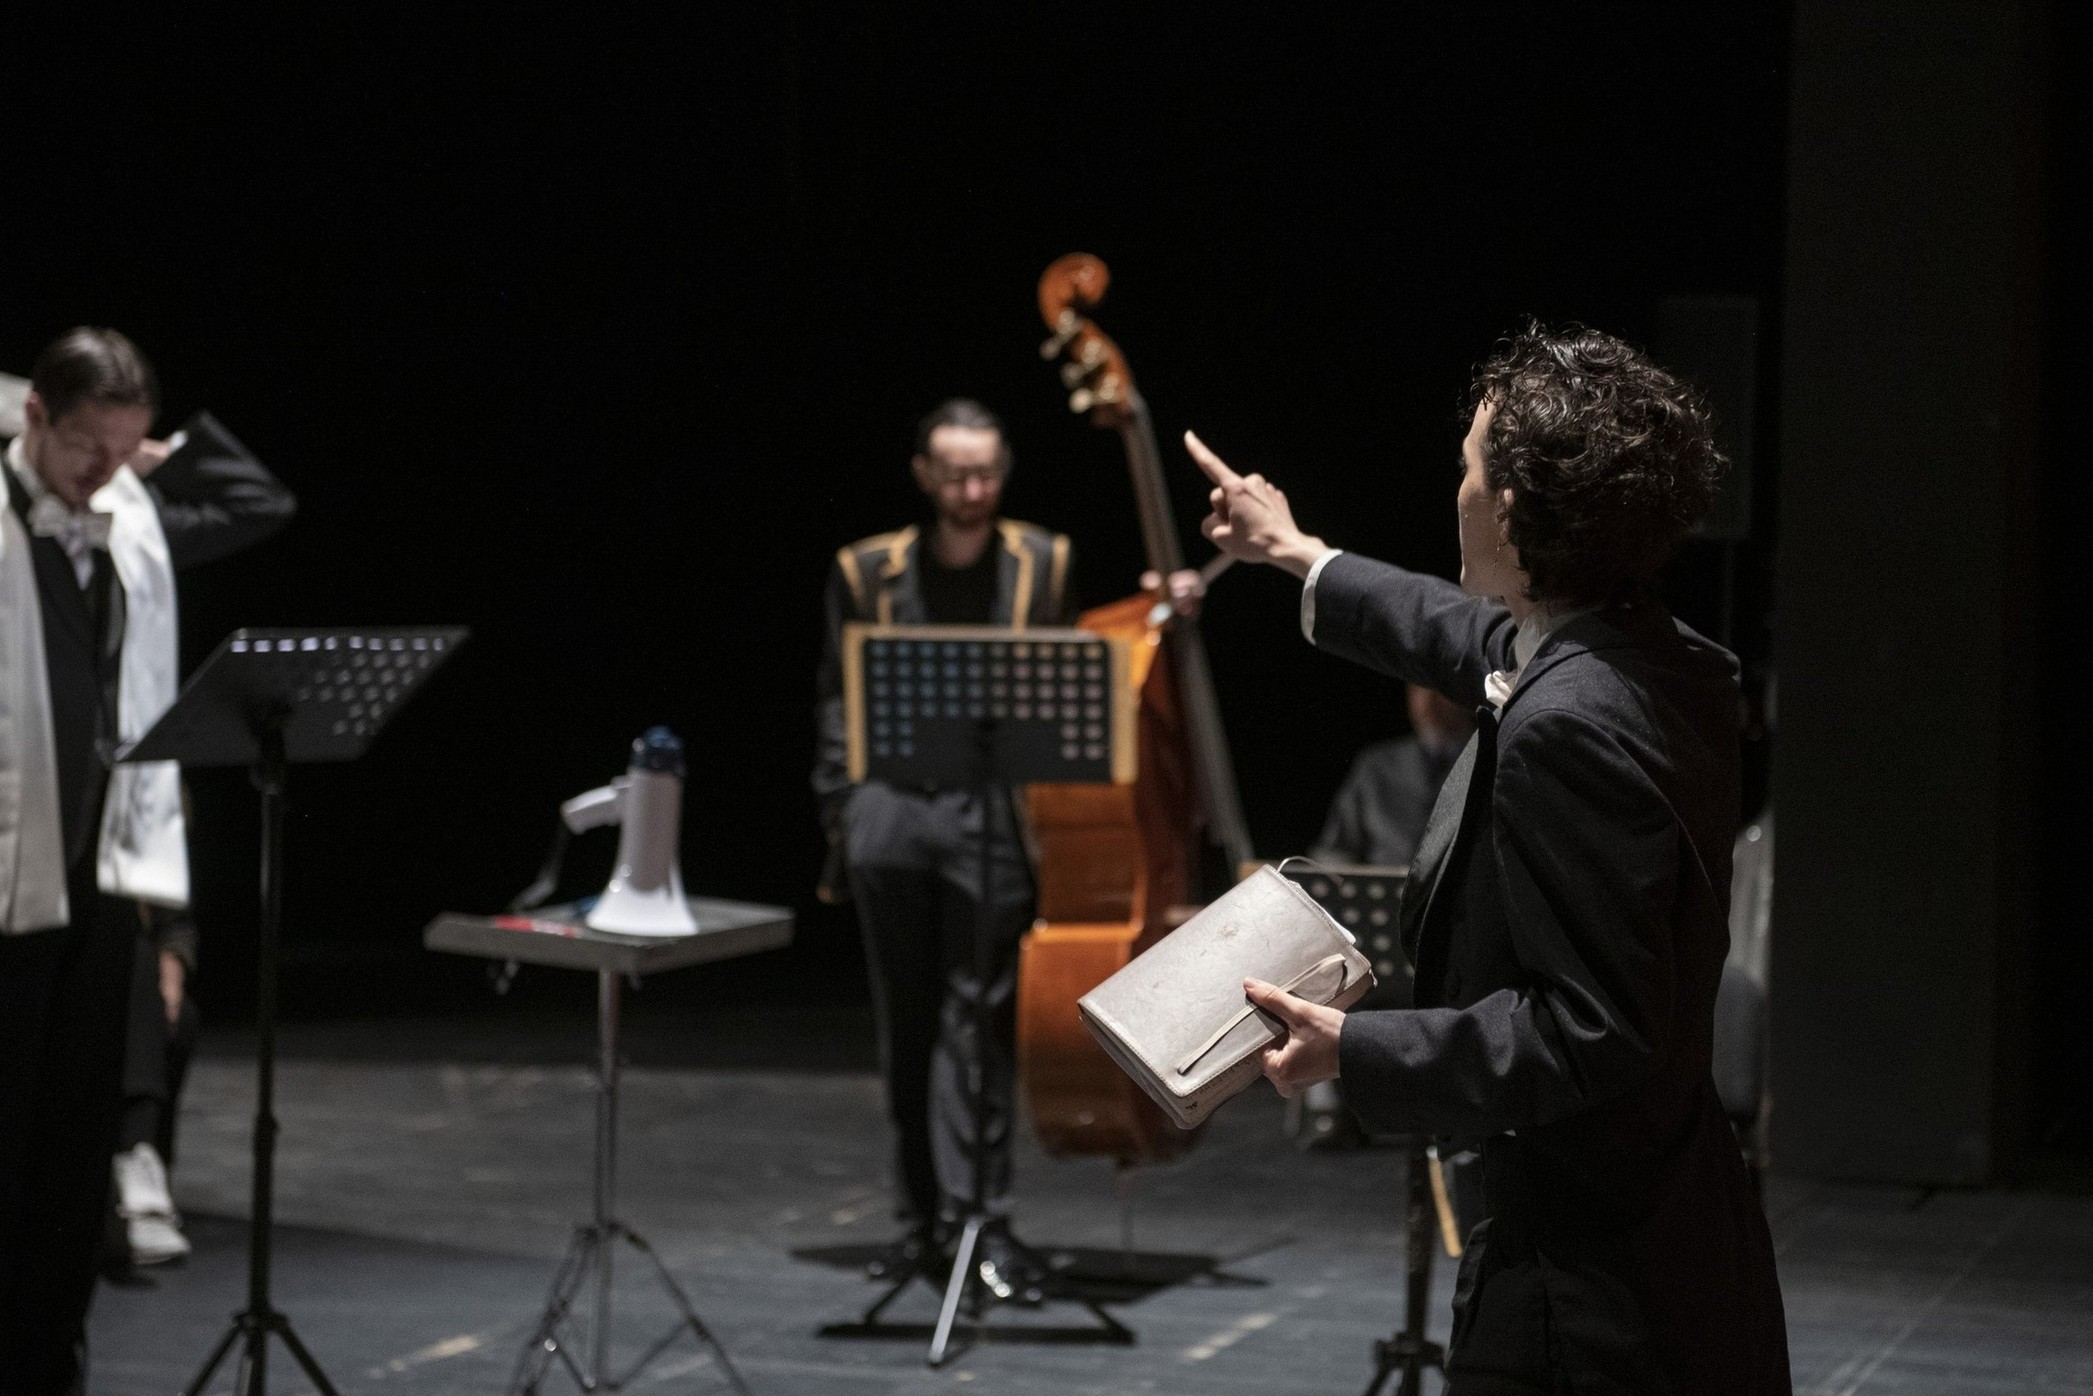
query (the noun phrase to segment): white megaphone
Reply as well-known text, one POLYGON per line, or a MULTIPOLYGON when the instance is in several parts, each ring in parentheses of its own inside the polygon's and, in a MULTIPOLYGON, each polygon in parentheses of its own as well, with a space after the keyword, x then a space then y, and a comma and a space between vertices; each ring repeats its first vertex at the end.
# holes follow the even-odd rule
POLYGON ((562 819, 574 833, 614 822, 622 825, 616 866, 608 885, 584 921, 590 928, 628 935, 675 936, 694 934, 699 930, 684 893, 679 860, 680 809, 685 768, 681 741, 665 727, 655 726, 635 741, 628 773, 611 784, 574 797, 561 806, 562 819))

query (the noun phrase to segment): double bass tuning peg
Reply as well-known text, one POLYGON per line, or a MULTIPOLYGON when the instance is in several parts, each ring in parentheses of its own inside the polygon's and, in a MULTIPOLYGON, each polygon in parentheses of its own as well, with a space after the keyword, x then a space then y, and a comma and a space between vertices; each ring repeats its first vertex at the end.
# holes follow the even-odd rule
POLYGON ((1064 308, 1057 321, 1054 334, 1039 347, 1042 359, 1050 361, 1059 355, 1080 332, 1082 323, 1080 318, 1072 308, 1064 308))
POLYGON ((1070 411, 1080 413, 1103 407, 1116 407, 1124 401, 1121 381, 1117 374, 1104 374, 1093 386, 1074 386, 1069 399, 1070 411))

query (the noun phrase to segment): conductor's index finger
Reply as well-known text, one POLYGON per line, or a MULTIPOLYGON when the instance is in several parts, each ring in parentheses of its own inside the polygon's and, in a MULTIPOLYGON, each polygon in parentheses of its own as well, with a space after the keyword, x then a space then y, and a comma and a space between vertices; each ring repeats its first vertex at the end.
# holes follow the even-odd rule
POLYGON ((1195 432, 1188 429, 1184 435, 1184 443, 1188 452, 1206 475, 1217 485, 1224 487, 1240 483, 1240 477, 1219 457, 1198 438, 1195 432))

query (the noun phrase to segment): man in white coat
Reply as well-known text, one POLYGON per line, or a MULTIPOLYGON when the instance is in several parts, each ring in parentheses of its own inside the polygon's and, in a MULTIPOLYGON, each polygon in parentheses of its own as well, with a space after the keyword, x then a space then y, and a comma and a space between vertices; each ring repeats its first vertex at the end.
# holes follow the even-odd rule
POLYGON ((178 681, 174 569, 236 548, 281 526, 295 507, 289 492, 204 413, 166 442, 146 438, 159 404, 154 370, 126 337, 109 329, 75 328, 38 355, 19 435, 6 449, 0 522, 0 1396, 56 1396, 83 1387, 85 1317, 96 1273, 120 1113, 127 1009, 141 926, 138 903, 183 907, 190 892, 178 776, 174 766, 112 766, 114 749, 144 732, 174 698, 178 681))

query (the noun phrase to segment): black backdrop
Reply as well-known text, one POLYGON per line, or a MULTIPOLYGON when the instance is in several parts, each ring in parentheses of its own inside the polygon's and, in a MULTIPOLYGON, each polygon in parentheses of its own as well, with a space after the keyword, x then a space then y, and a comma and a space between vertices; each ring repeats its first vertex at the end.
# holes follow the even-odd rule
MULTIPOLYGON (((290 1003, 307 1015, 483 1003, 475 971, 420 955, 418 930, 434 910, 495 908, 532 875, 560 799, 613 775, 638 730, 665 721, 690 743, 685 869, 696 888, 798 906, 803 930, 794 950, 711 973, 709 993, 849 1001, 863 992, 851 922, 811 903, 819 851, 806 784, 820 585, 836 546, 915 515, 904 467, 914 418, 945 394, 976 394, 1006 415, 1020 458, 1009 510, 1076 535, 1083 594, 1109 600, 1139 571, 1138 539, 1116 442, 1071 417, 1036 349, 1035 277, 1057 253, 1096 251, 1116 274, 1100 322, 1126 347, 1166 441, 1191 424, 1228 457, 1279 478, 1310 525, 1349 546, 1449 572, 1457 405, 1469 365, 1525 314, 1575 319, 1645 339, 1665 294, 1741 293, 1779 304, 1783 7, 1297 7, 1252 21, 1079 11, 659 7, 657 13, 481 7, 468 19, 298 12, 207 21, 132 4, 18 31, 0 86, 12 173, 0 202, 0 366, 24 373, 38 344, 73 322, 114 323, 136 336, 164 373, 169 424, 207 404, 300 492, 302 513, 284 537, 184 581, 186 660, 235 624, 468 622, 477 637, 362 764, 299 771, 293 790, 290 1003)), ((1259 846, 1300 848, 1357 745, 1402 728, 1395 688, 1314 654, 1293 632, 1294 584, 1240 570, 1211 599, 1213 658, 1259 846)), ((236 774, 195 777, 206 1007, 223 1018, 246 1012, 252 923, 253 799, 236 774)), ((1679 608, 1718 629, 1718 553, 1701 544, 1675 569, 1679 608)), ((1764 538, 1741 552, 1738 647, 1761 658, 1764 538)), ((1190 539, 1198 484, 1188 465, 1173 482, 1190 539)), ((608 843, 580 856, 579 883, 602 875, 608 843)))

